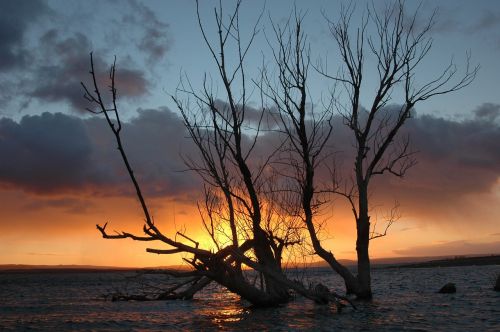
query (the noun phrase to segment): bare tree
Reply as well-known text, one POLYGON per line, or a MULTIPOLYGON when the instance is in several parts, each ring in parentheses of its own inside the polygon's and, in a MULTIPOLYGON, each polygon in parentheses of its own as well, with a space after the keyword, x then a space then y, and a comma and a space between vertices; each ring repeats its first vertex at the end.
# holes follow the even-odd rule
POLYGON ((346 267, 339 263, 333 254, 323 247, 319 235, 322 224, 317 217, 318 212, 327 199, 323 196, 331 188, 317 183, 317 171, 331 156, 331 152, 326 147, 332 133, 333 108, 333 98, 324 104, 317 111, 309 100, 307 81, 311 64, 309 43, 301 25, 305 16, 295 10, 291 18, 282 26, 272 24, 275 41, 268 41, 273 50, 273 55, 278 74, 277 80, 273 80, 265 68, 262 73, 262 81, 260 86, 265 95, 270 99, 277 110, 277 119, 279 126, 279 130, 287 139, 287 143, 282 150, 283 154, 279 164, 285 165, 278 170, 285 180, 284 185, 280 190, 283 195, 291 194, 294 199, 288 200, 282 198, 278 201, 287 204, 291 214, 295 214, 301 219, 307 230, 311 242, 313 253, 318 255, 346 280, 346 285, 356 284, 356 278, 346 267))
MULTIPOLYGON (((110 89, 112 97, 111 106, 107 106, 102 97, 94 69, 93 59, 91 54, 91 68, 90 72, 93 82, 93 93, 82 82, 85 92, 85 98, 97 106, 97 110, 87 108, 94 114, 102 114, 115 137, 117 146, 129 176, 133 184, 144 215, 143 235, 138 235, 127 232, 116 232, 112 234, 107 232, 107 224, 96 226, 105 239, 128 239, 169 245, 169 249, 157 248, 147 248, 145 251, 156 254, 169 255, 181 253, 187 253, 192 257, 183 259, 193 267, 193 271, 169 271, 169 274, 179 277, 197 277, 190 280, 190 286, 180 292, 169 291, 160 295, 157 299, 191 298, 194 294, 213 280, 257 306, 268 306, 280 304, 291 299, 288 290, 292 289, 304 296, 318 302, 324 303, 330 301, 336 302, 344 298, 330 291, 327 296, 305 288, 303 285, 290 280, 283 274, 277 261, 271 262, 275 265, 266 265, 267 261, 254 260, 249 252, 253 250, 257 256, 255 234, 237 246, 232 243, 222 247, 216 251, 200 248, 198 242, 184 233, 178 232, 172 237, 166 235, 155 225, 138 181, 128 160, 121 138, 122 125, 116 103, 117 93, 115 86, 115 65, 113 64, 110 71, 110 89), (242 273, 240 267, 242 263, 264 275, 265 282, 261 287, 248 279, 246 275, 242 273)), ((133 296, 132 299, 147 299, 143 297, 133 296)), ((272 251, 271 246, 266 242, 269 246, 263 249, 272 251)), ((268 241, 266 232, 261 230, 266 238, 264 241, 268 241)), ((184 280, 177 286, 183 286, 184 280)))
MULTIPOLYGON (((358 265, 357 276, 353 275, 340 268, 340 273, 345 279, 348 292, 356 294, 358 298, 372 299, 369 247, 370 240, 385 235, 387 231, 376 233, 370 223, 369 196, 370 183, 374 176, 389 173, 401 178, 416 162, 407 137, 401 138, 397 135, 407 120, 411 118, 413 109, 416 104, 436 96, 450 93, 468 86, 475 78, 478 67, 471 68, 468 54, 465 72, 461 76, 452 60, 437 76, 422 82, 418 76, 423 61, 431 50, 432 42, 430 34, 434 21, 434 14, 423 25, 420 20, 418 9, 411 15, 407 15, 402 1, 396 1, 387 6, 383 12, 372 7, 367 9, 359 27, 352 29, 351 22, 356 9, 352 6, 342 8, 338 21, 334 22, 327 18, 331 33, 340 53, 341 70, 335 75, 328 73, 325 66, 318 66, 321 72, 343 88, 347 95, 349 101, 347 105, 338 104, 344 122, 352 132, 356 142, 353 181, 352 186, 340 186, 348 190, 340 190, 338 186, 332 190, 346 198, 351 206, 356 223, 357 237, 356 246, 358 265), (367 54, 374 60, 378 76, 378 81, 371 104, 365 111, 360 104, 362 95, 366 95, 364 81, 368 61, 367 54), (401 95, 400 106, 388 108, 389 102, 396 102, 391 97, 401 95), (375 31, 372 36, 367 31, 375 31)), ((327 260, 338 273, 339 267, 327 260)))
MULTIPOLYGON (((182 115, 186 126, 201 155, 203 161, 199 164, 188 162, 191 169, 196 170, 211 188, 220 191, 224 199, 223 209, 228 210, 225 214, 231 229, 232 244, 238 244, 237 220, 249 220, 254 253, 257 260, 261 265, 277 273, 281 273, 281 265, 273 250, 272 241, 264 228, 263 201, 261 193, 263 172, 266 162, 252 170, 249 164, 249 159, 256 145, 260 129, 258 125, 254 136, 245 147, 246 139, 244 121, 247 114, 248 97, 245 58, 257 33, 257 29, 260 19, 257 20, 247 43, 244 43, 240 34, 240 24, 239 9, 241 2, 237 2, 235 10, 225 19, 222 4, 215 11, 215 17, 217 32, 216 42, 212 43, 209 38, 202 22, 197 1, 197 13, 200 30, 217 68, 224 91, 224 102, 216 98, 205 76, 202 94, 194 91, 190 84, 181 85, 179 90, 195 100, 197 107, 192 109, 188 100, 184 102, 174 95, 173 99, 182 115), (228 50, 232 45, 236 50, 236 60, 233 67, 228 62, 228 50)), ((289 296, 287 287, 264 274, 264 282, 267 292, 283 302, 287 301, 289 296)), ((208 209, 208 215, 213 215, 213 209, 208 209)), ((217 216, 221 216, 220 209, 217 216)))
POLYGON ((224 19, 221 2, 214 12, 217 28, 217 40, 215 44, 210 43, 201 20, 199 9, 197 10, 200 28, 217 67, 225 91, 224 102, 217 100, 205 78, 202 91, 198 94, 188 82, 186 86, 181 85, 179 91, 187 94, 187 101, 172 96, 181 113, 188 132, 200 154, 199 160, 187 157, 186 163, 202 177, 205 183, 205 200, 199 204, 204 226, 214 243, 216 250, 201 248, 198 241, 181 232, 177 232, 174 237, 164 234, 155 224, 138 181, 128 160, 121 138, 122 125, 117 105, 117 90, 115 86, 115 63, 110 67, 110 105, 104 101, 96 77, 92 55, 90 59, 91 74, 93 85, 91 92, 82 82, 85 93, 85 98, 98 109, 87 108, 94 114, 103 115, 114 136, 121 156, 134 187, 144 215, 144 236, 124 232, 108 233, 105 226, 96 225, 105 239, 129 239, 168 245, 168 249, 148 247, 147 252, 167 255, 185 253, 190 258, 183 258, 194 270, 186 272, 174 272, 178 277, 193 277, 188 288, 178 293, 171 292, 160 298, 188 298, 212 280, 257 306, 276 305, 290 300, 290 289, 319 303, 337 302, 343 297, 323 289, 307 289, 302 284, 288 279, 282 270, 281 263, 283 249, 301 242, 293 234, 292 227, 277 228, 272 216, 278 210, 266 202, 264 196, 264 182, 260 179, 265 176, 267 164, 273 153, 259 167, 250 169, 249 158, 256 145, 260 126, 256 128, 256 133, 252 139, 248 139, 245 118, 247 107, 246 81, 244 59, 257 32, 257 23, 245 47, 240 37, 239 18, 240 1, 229 16, 227 23, 224 19), (227 42, 232 41, 236 47, 237 61, 233 70, 229 70, 226 62, 227 42), (242 270, 243 264, 261 274, 260 283, 252 282, 242 270), (194 100, 197 107, 191 109, 190 98, 194 100), (235 86, 239 84, 239 91, 235 86))

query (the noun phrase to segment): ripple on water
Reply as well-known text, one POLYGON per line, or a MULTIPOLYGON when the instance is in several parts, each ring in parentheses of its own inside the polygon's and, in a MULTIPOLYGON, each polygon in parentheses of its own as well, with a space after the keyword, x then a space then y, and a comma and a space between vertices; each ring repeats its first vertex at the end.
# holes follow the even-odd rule
MULTIPOLYGON (((334 307, 318 305, 301 298, 279 308, 267 309, 250 309, 246 303, 217 285, 211 285, 192 301, 138 302, 103 302, 101 295, 114 289, 126 286, 131 273, 118 272, 96 273, 4 273, 0 274, 0 330, 87 330, 112 331, 135 330, 161 331, 170 330, 196 331, 225 330, 304 330, 325 331, 338 330, 391 331, 496 331, 500 331, 500 293, 492 291, 494 276, 500 272, 500 266, 467 267, 424 269, 379 269, 373 271, 373 280, 375 300, 369 303, 359 303, 357 311, 347 308, 338 315, 334 307), (454 282, 457 286, 457 294, 436 294, 437 290, 446 282, 454 282)), ((335 289, 342 289, 342 279, 331 275, 326 268, 307 271, 307 276, 335 289)))

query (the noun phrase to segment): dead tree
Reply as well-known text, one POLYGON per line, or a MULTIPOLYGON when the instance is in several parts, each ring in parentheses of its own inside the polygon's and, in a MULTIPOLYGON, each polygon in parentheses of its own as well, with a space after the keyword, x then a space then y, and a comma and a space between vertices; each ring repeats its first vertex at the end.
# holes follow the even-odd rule
MULTIPOLYGON (((331 156, 331 152, 327 150, 327 144, 332 133, 333 107, 332 99, 325 103, 319 110, 315 110, 312 103, 308 107, 308 89, 307 82, 310 66, 310 51, 306 35, 303 30, 302 23, 304 16, 295 11, 291 19, 283 26, 272 25, 276 42, 269 42, 273 49, 273 55, 278 74, 277 80, 273 80, 268 71, 264 69, 260 87, 278 111, 277 120, 279 124, 279 130, 287 139, 287 144, 282 150, 283 156, 281 162, 285 167, 279 167, 279 171, 287 181, 284 181, 285 186, 280 189, 281 193, 286 195, 291 194, 295 199, 288 200, 288 205, 291 214, 295 214, 300 217, 308 232, 314 254, 318 255, 346 280, 346 284, 355 283, 355 278, 349 270, 338 262, 333 254, 322 246, 319 236, 320 225, 317 220, 316 216, 319 209, 326 201, 323 196, 327 188, 317 184, 317 169, 331 156)), ((287 201, 280 198, 280 202, 287 201)))
MULTIPOLYGON (((96 77, 92 55, 91 53, 90 62, 93 89, 92 93, 82 82, 85 92, 85 98, 95 105, 98 109, 88 108, 88 111, 98 115, 104 115, 106 121, 115 138, 117 146, 132 183, 134 187, 144 215, 143 235, 138 235, 126 232, 116 232, 112 234, 107 232, 107 224, 96 226, 105 239, 129 239, 154 243, 159 243, 171 247, 166 249, 160 248, 147 248, 146 251, 151 253, 168 255, 180 253, 188 254, 192 257, 183 259, 193 267, 193 271, 179 272, 178 277, 198 277, 201 283, 197 282, 194 291, 198 291, 206 284, 205 277, 216 282, 257 306, 266 306, 277 305, 290 299, 288 291, 291 288, 314 300, 316 297, 314 293, 304 289, 302 286, 289 281, 276 265, 266 265, 259 261, 254 261, 249 253, 257 247, 255 238, 250 238, 243 241, 236 246, 232 243, 220 248, 216 251, 200 248, 198 242, 185 234, 178 232, 172 237, 165 234, 155 225, 139 183, 127 157, 121 138, 122 125, 117 106, 117 91, 115 85, 115 64, 112 65, 110 72, 110 88, 112 99, 110 107, 104 102, 96 77), (239 267, 242 263, 264 274, 266 279, 265 288, 261 288, 247 279, 239 267), (282 293, 270 288, 270 285, 277 285, 282 293)), ((185 298, 185 294, 180 294, 180 297, 185 298)), ((194 293, 189 291, 191 298, 194 293)), ((173 298, 171 295, 165 298, 173 298)))
POLYGON ((358 298, 372 299, 369 247, 370 240, 386 233, 375 234, 370 223, 369 189, 373 176, 389 173, 401 178, 416 162, 407 137, 400 138, 398 134, 405 123, 409 119, 416 104, 436 96, 450 93, 468 86, 475 78, 479 67, 470 67, 470 58, 467 54, 466 68, 463 74, 459 74, 457 67, 452 61, 434 78, 419 80, 419 73, 422 64, 432 47, 431 29, 434 22, 434 15, 422 25, 417 9, 411 16, 406 12, 402 1, 396 1, 387 6, 383 12, 369 7, 363 16, 361 25, 352 29, 351 21, 356 10, 352 5, 342 9, 338 21, 334 22, 327 18, 331 34, 340 54, 341 68, 337 74, 330 74, 325 66, 319 66, 319 70, 326 76, 342 87, 348 98, 347 104, 337 104, 345 124, 352 131, 355 141, 355 155, 353 181, 352 185, 342 186, 348 190, 333 189, 332 191, 346 198, 351 206, 356 224, 357 236, 356 244, 358 271, 356 276, 349 273, 332 261, 327 260, 332 267, 344 277, 348 292, 356 294, 358 298), (361 96, 366 94, 364 82, 369 56, 374 59, 378 78, 371 103, 366 110, 361 107, 361 96), (399 102, 398 107, 386 107, 391 103, 399 102), (397 101, 391 98, 400 95, 401 99, 397 101), (374 31, 373 36, 367 31, 374 31))
MULTIPOLYGON (((188 131, 201 155, 201 160, 198 164, 192 160, 187 162, 205 179, 205 202, 199 206, 203 212, 205 228, 215 243, 217 249, 201 248, 196 240, 178 231, 174 237, 164 234, 155 224, 136 176, 129 161, 121 139, 122 124, 117 105, 117 90, 115 86, 115 62, 110 68, 110 88, 111 102, 105 102, 96 78, 92 54, 90 58, 90 74, 92 78, 92 91, 82 83, 86 98, 95 108, 87 108, 92 114, 103 115, 116 140, 117 146, 141 206, 144 216, 143 236, 125 232, 107 233, 106 224, 96 226, 105 239, 129 239, 167 245, 166 249, 157 247, 145 249, 150 253, 170 255, 184 253, 190 258, 183 258, 194 270, 179 273, 180 277, 195 277, 192 288, 188 289, 188 295, 181 293, 181 297, 190 297, 210 281, 214 281, 257 306, 273 306, 290 300, 289 289, 317 302, 332 301, 338 303, 342 297, 332 292, 318 292, 288 279, 281 269, 281 250, 295 241, 287 238, 273 236, 265 227, 266 221, 263 213, 262 182, 258 182, 266 167, 258 168, 258 172, 252 172, 248 160, 258 136, 248 142, 245 134, 246 86, 244 58, 256 33, 255 28, 247 47, 242 47, 239 31, 239 1, 228 22, 223 21, 222 4, 215 11, 218 33, 217 50, 213 48, 206 35, 198 12, 201 30, 216 63, 224 87, 226 103, 219 104, 205 83, 202 95, 195 93, 193 89, 182 90, 195 99, 205 113, 202 124, 192 117, 186 103, 177 98, 173 97, 183 116, 188 131), (236 40, 238 62, 234 71, 229 72, 225 64, 226 43, 228 39, 236 40), (242 263, 262 275, 260 286, 247 279, 241 268, 242 263), (228 242, 221 241, 216 232, 217 223, 224 223, 229 227, 228 242), (242 94, 238 99, 235 95, 234 78, 239 74, 242 94), (240 218, 251 225, 240 232, 240 218), (280 244, 275 246, 275 240, 280 244)), ((164 298, 173 298, 167 294, 164 298)))
POLYGON ((195 269, 186 273, 190 276, 206 277, 224 286, 256 305, 261 306, 275 305, 284 301, 283 297, 277 297, 275 293, 264 291, 252 284, 241 274, 241 270, 235 267, 235 262, 241 262, 240 257, 254 248, 255 239, 249 239, 236 246, 232 243, 220 249, 214 253, 210 250, 199 248, 199 243, 185 234, 178 232, 174 238, 164 234, 156 226, 150 213, 139 183, 133 171, 125 152, 121 138, 122 125, 117 106, 117 91, 115 87, 115 64, 112 65, 110 72, 110 88, 112 99, 111 106, 106 106, 96 79, 92 54, 91 55, 91 68, 90 72, 93 82, 93 93, 84 85, 86 99, 98 106, 97 110, 88 108, 91 113, 104 115, 108 125, 115 137, 120 154, 133 184, 145 218, 145 222, 143 227, 144 235, 137 235, 126 232, 118 232, 114 234, 109 234, 106 229, 107 223, 102 226, 96 225, 103 237, 109 239, 120 239, 129 238, 137 241, 158 242, 168 245, 170 249, 154 248, 145 249, 150 253, 161 254, 170 254, 185 253, 193 255, 191 259, 184 259, 195 269), (186 241, 178 241, 177 237, 186 241))
MULTIPOLYGON (((252 169, 248 162, 256 145, 260 129, 258 124, 254 137, 250 138, 245 134, 245 118, 247 110, 248 97, 245 58, 257 33, 257 28, 260 20, 257 21, 247 43, 243 44, 240 34, 239 9, 241 3, 237 2, 235 9, 225 21, 221 2, 215 12, 215 20, 217 31, 216 42, 211 42, 204 27, 197 2, 197 14, 200 30, 215 63, 224 91, 223 99, 218 101, 205 77, 203 84, 203 91, 199 94, 187 83, 181 84, 179 91, 194 99, 197 106, 193 110, 189 102, 174 96, 173 99, 182 115, 186 126, 192 139, 200 153, 202 162, 197 164, 191 161, 188 165, 199 173, 205 182, 213 189, 206 193, 206 197, 219 191, 222 197, 224 213, 217 208, 217 218, 222 217, 228 221, 231 232, 231 240, 234 245, 238 243, 238 226, 243 227, 241 221, 248 220, 250 225, 249 232, 253 241, 253 251, 258 263, 269 269, 281 274, 281 265, 274 253, 270 238, 264 228, 263 203, 261 192, 264 164, 252 169), (236 50, 236 60, 233 67, 228 62, 228 50, 232 45, 236 50)), ((265 291, 275 297, 278 302, 286 302, 289 296, 287 287, 264 274, 265 291)), ((210 207, 206 210, 209 217, 213 221, 214 209, 210 207)))
POLYGON ((241 241, 252 238, 255 258, 260 265, 261 285, 267 293, 274 294, 285 302, 288 297, 288 286, 281 281, 277 282, 273 275, 283 274, 282 263, 284 252, 302 243, 301 228, 297 225, 295 217, 287 215, 275 201, 278 197, 272 194, 277 174, 269 171, 270 162, 284 143, 279 144, 266 155, 261 156, 262 161, 258 164, 254 155, 261 132, 261 126, 266 114, 264 107, 253 112, 258 112, 256 125, 247 120, 249 96, 248 90, 254 83, 247 77, 245 59, 257 34, 260 17, 256 22, 246 44, 240 34, 239 7, 242 2, 238 1, 234 10, 225 22, 221 3, 215 11, 215 19, 217 34, 214 43, 210 40, 200 17, 199 6, 197 11, 199 27, 216 67, 223 91, 223 96, 218 98, 213 91, 212 84, 205 76, 201 92, 195 91, 187 78, 182 79, 177 92, 184 95, 185 99, 181 99, 177 93, 173 99, 182 115, 186 127, 199 152, 199 162, 192 158, 186 158, 187 165, 201 176, 205 184, 204 224, 216 247, 221 235, 236 246, 241 241), (223 227, 216 227, 222 222, 229 226, 230 232, 225 232, 223 227), (228 58, 232 59, 231 63, 226 62, 228 58), (263 271, 272 271, 271 275, 263 271))

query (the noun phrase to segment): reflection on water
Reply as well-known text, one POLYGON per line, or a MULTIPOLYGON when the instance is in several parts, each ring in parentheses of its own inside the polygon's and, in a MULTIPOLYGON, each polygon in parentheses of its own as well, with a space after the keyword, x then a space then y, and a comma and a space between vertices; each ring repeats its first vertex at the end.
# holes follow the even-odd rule
MULTIPOLYGON (((251 312, 247 307, 247 306, 237 295, 223 290, 220 286, 215 285, 210 288, 212 302, 208 305, 201 307, 197 310, 197 314, 201 315, 212 322, 214 326, 216 326, 220 329, 224 329, 228 324, 238 322, 243 320, 245 315, 251 312)), ((206 289, 204 293, 207 293, 206 289)))
MULTIPOLYGON (((0 274, 0 330, 86 330, 112 331, 135 330, 158 331, 174 330, 193 331, 271 330, 277 331, 312 330, 317 331, 348 330, 399 331, 403 330, 424 331, 500 331, 500 293, 493 291, 494 276, 500 272, 500 266, 461 267, 426 269, 399 269, 375 270, 373 274, 375 301, 368 303, 358 303, 359 310, 346 309, 338 315, 333 307, 318 305, 301 298, 278 308, 256 309, 248 307, 247 303, 216 285, 211 285, 191 301, 139 302, 114 302, 104 301, 101 295, 126 285, 126 277, 134 274, 122 272, 94 273, 30 273, 20 274, 8 273, 0 274), (446 282, 454 282, 459 290, 454 294, 436 294, 437 290, 446 282)), ((309 277, 338 290, 342 289, 342 281, 330 274, 328 270, 318 269, 308 271, 309 277)))

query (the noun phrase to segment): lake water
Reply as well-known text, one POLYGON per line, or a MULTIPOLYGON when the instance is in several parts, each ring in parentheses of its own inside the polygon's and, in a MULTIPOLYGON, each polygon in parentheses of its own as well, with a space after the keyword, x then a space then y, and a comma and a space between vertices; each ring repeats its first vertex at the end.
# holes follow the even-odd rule
MULTIPOLYGON (((136 302, 110 302, 103 299, 102 294, 124 288, 133 272, 116 272, 82 273, 71 272, 47 273, 0 273, 0 331, 18 330, 87 331, 167 331, 171 330, 194 331, 238 330, 259 331, 296 331, 300 330, 323 331, 341 330, 358 331, 500 331, 500 293, 492 290, 495 277, 500 271, 500 266, 468 266, 461 267, 409 269, 377 269, 373 270, 374 301, 370 303, 358 303, 358 311, 346 308, 338 315, 333 307, 315 304, 310 301, 299 298, 279 308, 263 309, 252 309, 237 297, 216 286, 210 286, 190 301, 136 302), (436 294, 437 290, 448 281, 457 284, 457 294, 436 294)), ((341 290, 341 279, 332 276, 328 269, 307 270, 307 276, 337 290, 341 290)))

